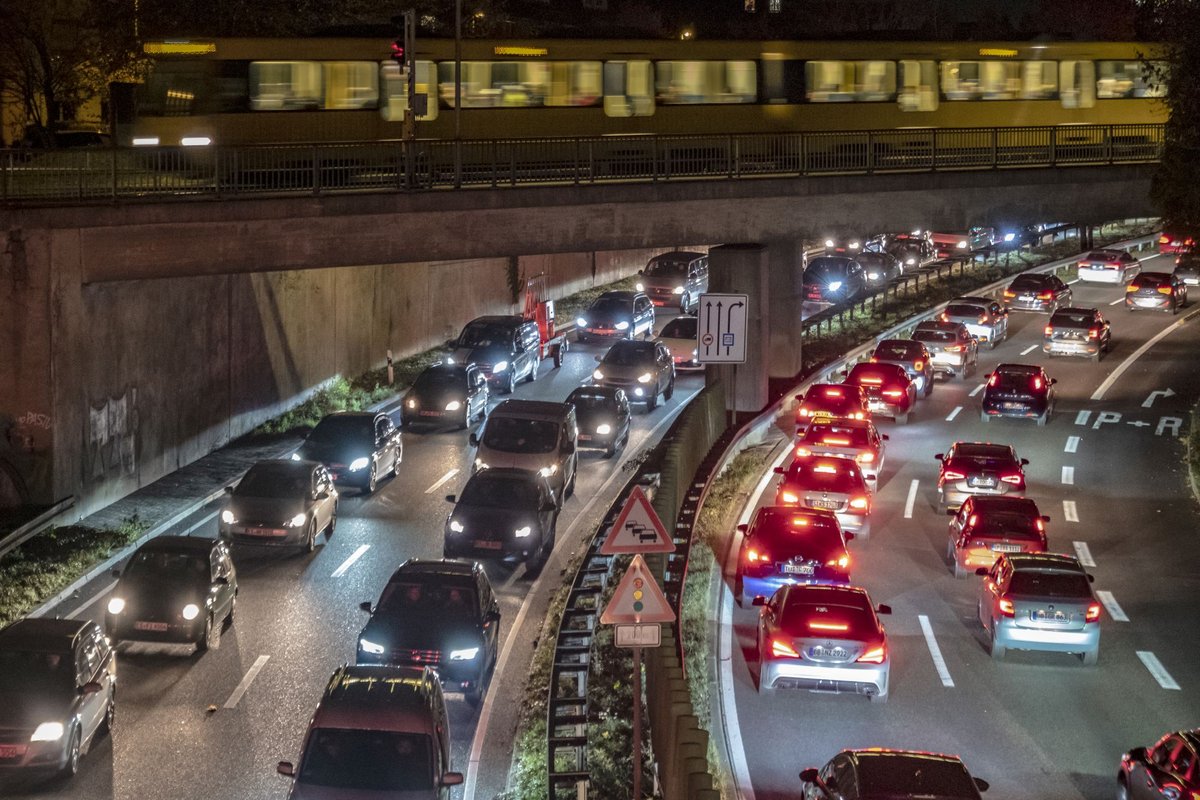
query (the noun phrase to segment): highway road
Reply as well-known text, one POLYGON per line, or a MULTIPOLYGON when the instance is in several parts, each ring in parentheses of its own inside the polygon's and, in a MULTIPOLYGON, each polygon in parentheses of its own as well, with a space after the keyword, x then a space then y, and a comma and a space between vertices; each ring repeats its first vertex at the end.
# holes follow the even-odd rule
MULTIPOLYGON (((407 558, 442 558, 443 522, 451 507, 443 497, 465 485, 471 455, 466 432, 404 432, 404 460, 398 476, 367 498, 347 489, 342 495, 336 533, 310 556, 279 551, 234 553, 241 583, 237 621, 216 650, 202 656, 191 655, 191 646, 123 645, 118 657, 118 713, 115 731, 83 759, 79 774, 67 786, 6 786, 5 797, 206 800, 214 798, 285 798, 290 782, 274 772, 277 761, 296 759, 308 721, 334 668, 354 660, 357 636, 367 616, 357 608, 362 600, 375 600, 393 570, 407 558)), ((631 445, 608 461, 597 451, 583 449, 576 491, 559 518, 556 550, 539 576, 526 575, 525 567, 492 563, 485 567, 502 601, 502 641, 498 671, 483 707, 476 712, 457 694, 448 694, 453 743, 452 766, 468 776, 456 798, 490 798, 505 788, 520 705, 534 643, 550 597, 561 584, 568 559, 590 537, 632 469, 637 453, 656 441, 703 382, 703 377, 680 374, 674 398, 646 416, 636 405, 631 445)), ((520 384, 515 397, 563 400, 574 387, 588 381, 605 343, 573 345, 561 370, 544 369, 535 384, 520 384)), ((54 612, 101 621, 111 578, 106 579, 54 612)), ((193 535, 216 536, 215 504, 194 516, 200 525, 193 535)))
MULTIPOLYGON (((1120 754, 1131 746, 1150 744, 1166 730, 1195 726, 1200 715, 1200 543, 1197 511, 1176 433, 1186 433, 1188 411, 1200 393, 1200 321, 1183 321, 1200 313, 1199 297, 1178 316, 1123 310, 1121 288, 1074 284, 1074 305, 1098 306, 1112 322, 1114 349, 1098 364, 1085 359, 1046 357, 1039 348, 1046 315, 1013 312, 1009 339, 993 350, 981 349, 979 371, 970 380, 941 382, 902 428, 884 419, 879 428, 890 435, 868 543, 851 542, 855 583, 867 588, 875 602, 890 604, 894 614, 884 618, 893 660, 888 704, 872 704, 864 697, 779 690, 768 696, 757 694, 756 609, 739 609, 731 603, 732 572, 727 567, 720 620, 730 658, 717 662, 735 777, 742 797, 763 800, 798 796, 800 769, 821 765, 842 748, 880 746, 958 753, 973 774, 992 783, 988 798, 1112 798, 1120 754), (936 511, 937 464, 933 457, 957 440, 1004 441, 1029 460, 1027 493, 1052 520, 1047 527, 1051 551, 1077 553, 1095 576, 1094 588, 1104 603, 1099 665, 1085 668, 1076 656, 1010 651, 1003 663, 992 662, 975 618, 978 577, 955 580, 944 560, 948 518, 936 511), (1043 429, 1030 420, 979 420, 983 376, 998 362, 1041 363, 1058 382, 1058 412, 1043 429)), ((1148 258, 1143 269, 1171 271, 1169 257, 1148 258)), ((773 478, 763 499, 774 497, 773 478)))

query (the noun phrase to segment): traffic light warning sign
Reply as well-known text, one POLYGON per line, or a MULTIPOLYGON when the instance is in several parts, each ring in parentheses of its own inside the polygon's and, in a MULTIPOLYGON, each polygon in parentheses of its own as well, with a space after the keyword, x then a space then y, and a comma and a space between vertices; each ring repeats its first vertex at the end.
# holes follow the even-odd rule
POLYGON ((675 615, 662 591, 654 579, 641 555, 636 554, 599 619, 601 624, 670 622, 675 620, 675 615))

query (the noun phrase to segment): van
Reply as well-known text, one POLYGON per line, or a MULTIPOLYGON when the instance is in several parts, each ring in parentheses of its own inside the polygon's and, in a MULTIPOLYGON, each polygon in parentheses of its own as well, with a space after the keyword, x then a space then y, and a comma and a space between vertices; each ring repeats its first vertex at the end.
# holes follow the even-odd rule
POLYGON ((709 283, 708 254, 698 252, 672 251, 651 258, 645 268, 639 272, 638 290, 645 292, 655 306, 677 305, 682 313, 690 313, 698 308, 700 296, 708 291, 709 283))
POLYGON ((518 380, 534 381, 537 377, 542 354, 541 340, 537 323, 516 315, 478 317, 464 327, 458 338, 448 343, 453 351, 451 357, 455 363, 475 364, 487 379, 490 386, 504 394, 512 393, 518 380))
POLYGON ((365 800, 403 797, 407 800, 450 800, 450 787, 462 784, 463 775, 450 769, 450 733, 442 687, 435 672, 429 667, 374 665, 343 666, 333 673, 308 728, 298 764, 281 760, 276 771, 293 779, 289 800, 331 797, 330 791, 353 793, 353 797, 365 800))
POLYGON ((511 399, 502 402, 489 414, 481 432, 470 436, 470 444, 477 448, 471 472, 494 467, 515 468, 538 472, 548 479, 559 503, 574 492, 578 457, 577 452, 578 429, 574 407, 570 404, 545 401, 511 399))

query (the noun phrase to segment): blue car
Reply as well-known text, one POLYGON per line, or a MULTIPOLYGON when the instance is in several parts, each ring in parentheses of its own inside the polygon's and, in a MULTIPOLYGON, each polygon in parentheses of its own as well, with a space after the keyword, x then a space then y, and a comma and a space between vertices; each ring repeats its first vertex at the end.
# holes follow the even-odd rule
POLYGON ((735 582, 735 598, 741 607, 750 607, 757 595, 768 599, 782 586, 795 584, 850 585, 850 557, 846 548, 847 541, 853 538, 853 533, 844 533, 833 512, 782 506, 767 506, 758 509, 750 523, 739 527, 744 533, 735 582))

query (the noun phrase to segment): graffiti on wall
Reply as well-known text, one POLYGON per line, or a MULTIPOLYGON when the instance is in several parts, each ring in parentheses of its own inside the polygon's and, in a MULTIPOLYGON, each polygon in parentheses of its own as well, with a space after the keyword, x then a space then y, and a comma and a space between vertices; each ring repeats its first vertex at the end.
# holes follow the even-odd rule
POLYGON ((136 472, 137 436, 139 419, 136 387, 130 387, 121 396, 109 397, 99 403, 90 403, 88 411, 88 436, 85 442, 84 475, 85 482, 131 476, 136 472))

